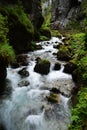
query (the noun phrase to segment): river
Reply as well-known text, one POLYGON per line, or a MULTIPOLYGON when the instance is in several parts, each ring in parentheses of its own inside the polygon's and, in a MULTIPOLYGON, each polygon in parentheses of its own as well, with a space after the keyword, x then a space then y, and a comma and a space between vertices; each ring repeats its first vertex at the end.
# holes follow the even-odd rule
POLYGON ((66 75, 63 71, 65 62, 58 61, 61 65, 61 69, 59 70, 53 70, 54 65, 57 61, 56 55, 52 54, 57 52, 57 49, 53 48, 54 43, 55 44, 63 44, 62 40, 54 37, 49 41, 45 41, 36 44, 41 44, 43 49, 27 53, 29 63, 27 67, 27 71, 29 72, 29 76, 25 78, 21 78, 21 77, 18 73, 18 71, 22 69, 25 66, 19 67, 21 68, 14 69, 9 66, 7 69, 7 72, 8 88, 13 88, 8 90, 12 93, 8 94, 10 92, 5 93, 3 98, 0 101, 0 122, 1 122, 6 126, 6 130, 67 130, 68 126, 70 122, 70 96, 71 90, 74 86, 71 75, 67 74, 66 75), (40 57, 40 58, 49 60, 51 63, 50 72, 46 75, 42 75, 38 73, 34 72, 34 67, 36 63, 35 59, 38 57, 40 57), (57 88, 66 95, 68 95, 69 96, 65 96, 60 93, 61 94, 58 94, 59 99, 59 103, 52 103, 47 100, 47 96, 51 95, 50 94, 50 89, 54 87, 55 87, 57 88), (25 80, 29 81, 29 85, 27 86, 20 87, 19 88, 18 83, 23 80, 25 80))

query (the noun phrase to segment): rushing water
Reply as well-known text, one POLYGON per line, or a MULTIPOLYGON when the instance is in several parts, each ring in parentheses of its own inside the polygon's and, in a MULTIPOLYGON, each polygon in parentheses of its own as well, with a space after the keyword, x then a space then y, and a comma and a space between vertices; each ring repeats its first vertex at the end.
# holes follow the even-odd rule
POLYGON ((27 70, 31 74, 27 77, 23 79, 21 79, 20 75, 17 72, 23 67, 16 69, 12 69, 11 67, 7 68, 7 78, 9 81, 12 88, 12 93, 8 96, 2 99, 0 103, 0 122, 1 122, 6 126, 6 130, 67 130, 68 125, 70 121, 70 108, 69 103, 70 97, 64 97, 63 95, 59 94, 59 102, 54 104, 48 102, 46 97, 50 95, 50 89, 54 87, 58 88, 62 92, 66 94, 66 95, 70 95, 71 90, 74 85, 72 81, 71 75, 70 75, 63 73, 64 65, 63 67, 64 62, 60 62, 61 64, 61 69, 58 71, 54 71, 53 68, 55 62, 57 61, 56 56, 53 55, 54 52, 57 52, 57 50, 53 48, 53 44, 58 44, 62 43, 63 45, 62 41, 57 38, 52 38, 49 42, 45 42, 37 43, 42 45, 43 49, 37 51, 31 52, 27 54, 29 58, 29 65, 27 66, 27 70), (35 60, 37 57, 41 57, 42 59, 44 58, 50 60, 51 64, 50 71, 48 75, 42 75, 38 73, 34 72, 34 67, 36 63, 35 60), (18 84, 21 80, 25 80, 29 81, 31 83, 26 87, 19 87, 18 84))

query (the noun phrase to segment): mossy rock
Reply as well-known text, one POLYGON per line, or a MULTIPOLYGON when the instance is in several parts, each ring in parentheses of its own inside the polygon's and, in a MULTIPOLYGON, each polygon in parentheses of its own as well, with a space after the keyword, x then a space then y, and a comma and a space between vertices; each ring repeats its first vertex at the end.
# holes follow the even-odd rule
POLYGON ((29 72, 26 70, 26 66, 25 68, 22 68, 22 69, 18 71, 18 73, 21 77, 22 78, 28 77, 29 76, 29 72))
POLYGON ((67 61, 71 60, 71 56, 66 52, 68 51, 63 50, 59 50, 57 53, 57 59, 63 61, 67 61))
POLYGON ((49 38, 51 38, 51 34, 50 30, 45 28, 41 28, 40 31, 41 35, 45 36, 49 38))
POLYGON ((34 71, 41 74, 48 74, 50 70, 50 62, 47 60, 42 59, 40 60, 38 61, 40 62, 37 62, 34 68, 34 71))
POLYGON ((51 93, 47 98, 48 101, 52 103, 59 103, 59 95, 55 93, 51 93))
POLYGON ((34 35, 34 29, 32 24, 31 21, 28 16, 24 11, 23 7, 22 6, 14 5, 9 5, 11 6, 6 6, 0 7, 0 11, 3 15, 7 17, 8 21, 8 25, 9 29, 8 35, 9 37, 10 43, 13 47, 17 53, 21 53, 27 51, 31 50, 30 49, 32 39, 34 35))
POLYGON ((77 65, 71 62, 68 62, 68 63, 64 65, 64 69, 63 72, 70 74, 72 74, 75 69, 77 69, 77 65))

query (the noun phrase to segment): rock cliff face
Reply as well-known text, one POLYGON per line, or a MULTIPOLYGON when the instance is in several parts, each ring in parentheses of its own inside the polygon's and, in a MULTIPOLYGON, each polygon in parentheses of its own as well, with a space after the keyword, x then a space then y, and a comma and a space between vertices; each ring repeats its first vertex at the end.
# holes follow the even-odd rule
POLYGON ((60 29, 65 28, 69 21, 72 20, 72 19, 77 17, 78 13, 80 10, 80 5, 82 1, 80 0, 53 0, 52 3, 52 17, 51 18, 52 28, 56 29, 60 29))

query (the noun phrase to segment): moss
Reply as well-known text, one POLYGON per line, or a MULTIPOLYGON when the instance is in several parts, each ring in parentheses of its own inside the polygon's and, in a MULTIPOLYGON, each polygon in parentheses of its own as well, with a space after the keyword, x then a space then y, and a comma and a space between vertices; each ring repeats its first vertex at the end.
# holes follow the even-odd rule
POLYGON ((59 101, 59 95, 54 93, 51 93, 47 98, 49 102, 54 103, 58 103, 59 101))
POLYGON ((44 16, 44 22, 42 26, 44 28, 50 28, 50 23, 51 13, 50 13, 44 16))
POLYGON ((13 49, 9 44, 9 41, 7 37, 8 29, 7 24, 6 26, 7 20, 8 19, 0 14, 0 57, 3 58, 7 65, 10 61, 11 62, 14 60, 15 56, 13 49))
POLYGON ((15 6, 11 5, 13 6, 8 6, 0 7, 0 12, 5 15, 11 20, 9 21, 11 26, 12 26, 12 22, 16 24, 18 20, 19 22, 19 23, 23 25, 24 27, 25 25, 26 30, 31 33, 34 33, 33 25, 32 24, 29 18, 29 17, 24 11, 23 7, 18 5, 13 5, 15 6))
POLYGON ((15 55, 12 47, 8 44, 2 44, 4 45, 0 45, 0 56, 4 58, 4 60, 8 63, 13 62, 15 58, 15 55))
POLYGON ((42 61, 41 59, 39 63, 42 64, 50 64, 50 61, 46 59, 42 59, 42 61))
POLYGON ((61 37, 63 35, 57 30, 51 30, 51 35, 55 37, 61 37))
POLYGON ((40 37, 40 41, 45 41, 49 40, 49 38, 45 36, 41 35, 40 37))

